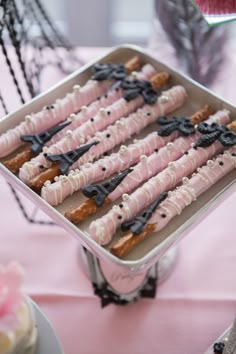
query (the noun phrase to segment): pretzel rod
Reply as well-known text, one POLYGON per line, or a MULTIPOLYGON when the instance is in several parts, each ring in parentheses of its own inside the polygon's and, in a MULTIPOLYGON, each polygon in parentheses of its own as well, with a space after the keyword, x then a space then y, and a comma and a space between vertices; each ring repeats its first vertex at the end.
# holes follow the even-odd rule
MULTIPOLYGON (((116 82, 104 95, 98 96, 96 100, 91 103, 87 106, 82 106, 80 111, 76 114, 72 113, 69 117, 71 120, 70 131, 78 127, 87 121, 92 118, 98 113, 101 108, 105 108, 109 106, 122 97, 123 90, 119 87, 119 83, 116 82)), ((139 57, 135 57, 130 60, 124 65, 127 71, 127 74, 136 74, 136 70, 139 70, 141 66, 141 62, 139 57)), ((63 138, 65 134, 65 130, 60 132, 53 137, 50 142, 47 146, 54 144, 58 141, 63 138)), ((141 74, 149 71, 150 69, 149 63, 143 66, 141 74)))
MULTIPOLYGON (((200 137, 200 133, 193 134, 193 125, 189 131, 185 130, 185 134, 190 136, 181 137, 177 138, 173 143, 169 142, 167 146, 163 147, 158 151, 152 154, 148 158, 145 154, 141 156, 141 160, 125 178, 108 194, 106 189, 110 187, 109 182, 105 182, 105 186, 101 185, 86 185, 83 193, 89 189, 92 191, 92 199, 86 200, 79 206, 69 211, 64 216, 75 224, 85 219, 97 211, 101 205, 98 206, 93 194, 101 198, 106 196, 103 203, 107 204, 115 201, 125 193, 131 192, 133 190, 139 185, 162 170, 167 167, 168 163, 177 159, 187 150, 192 146, 190 145, 200 137)), ((212 112, 208 106, 205 106, 188 119, 185 119, 185 122, 193 121, 193 124, 197 121, 198 123, 200 122, 199 117, 204 121, 212 112)), ((216 114, 208 119, 208 123, 216 122, 221 124, 221 114, 216 114)), ((175 122, 174 118, 173 121, 169 120, 170 124, 175 122)), ((113 187, 115 187, 113 183, 113 187)))
MULTIPOLYGON (((70 166, 70 169, 74 169, 87 162, 90 161, 90 162, 101 156, 104 152, 108 151, 121 142, 125 140, 128 137, 120 134, 119 128, 112 126, 111 125, 108 129, 100 133, 95 134, 94 138, 90 139, 89 142, 93 142, 95 141, 100 143, 96 145, 99 148, 95 148, 95 146, 80 159, 76 161, 73 165, 70 166)), ((39 183, 41 183, 41 189, 46 181, 40 174, 34 179, 39 187, 39 183)), ((132 133, 132 131, 136 132, 138 128, 134 126, 128 133, 129 137, 132 133)), ((151 121, 153 121, 153 117, 148 118, 150 119, 146 119, 146 125, 151 121)), ((52 182, 54 177, 52 174, 52 178, 48 179, 52 182)), ((128 118, 124 118, 125 122, 128 118)), ((50 155, 46 158, 49 159, 50 155)), ((161 73, 157 75, 163 75, 161 73)), ((33 186, 32 180, 31 185, 33 186)))
POLYGON ((92 146, 97 144, 98 142, 94 141, 87 144, 83 145, 82 145, 78 148, 72 151, 68 151, 67 153, 59 155, 51 155, 50 158, 52 162, 53 163, 51 168, 44 171, 38 176, 31 180, 30 185, 31 188, 38 193, 40 192, 42 185, 42 180, 44 184, 44 182, 49 180, 50 178, 55 179, 58 175, 63 174, 63 175, 68 173, 69 166, 76 160, 77 160, 87 152, 92 146))
POLYGON ((83 188, 85 185, 106 179, 114 173, 122 171, 138 162, 140 158, 140 156, 144 154, 149 155, 154 151, 165 145, 168 142, 173 140, 177 136, 177 132, 172 133, 169 137, 161 137, 157 135, 157 132, 153 132, 143 139, 135 141, 134 143, 127 146, 128 147, 122 146, 117 153, 113 153, 92 163, 87 163, 81 166, 79 170, 78 169, 70 171, 69 176, 59 176, 59 180, 56 182, 51 184, 47 183, 47 186, 42 188, 41 195, 49 204, 54 205, 60 204, 66 197, 83 188))
MULTIPOLYGON (((81 110, 77 114, 73 113, 69 116, 68 120, 70 123, 69 131, 66 129, 63 129, 54 134, 48 142, 46 142, 43 147, 45 152, 47 148, 44 148, 56 143, 59 140, 65 136, 65 134, 81 125, 90 119, 96 114, 97 114, 100 108, 105 108, 112 104, 122 96, 122 90, 116 83, 108 91, 104 96, 98 97, 96 101, 93 102, 87 106, 83 106, 81 110)), ((10 160, 8 160, 4 163, 6 167, 10 170, 15 174, 19 171, 20 167, 26 162, 33 158, 35 154, 30 153, 30 147, 26 146, 23 151, 18 154, 10 160)), ((138 67, 138 61, 136 67, 136 70, 138 67)), ((42 151, 38 151, 37 156, 38 154, 42 151)), ((134 68, 135 66, 130 65, 134 68)), ((145 67, 143 69, 145 72, 145 67)))
POLYGON ((60 131, 61 131, 71 123, 68 119, 67 121, 61 123, 54 127, 39 134, 30 135, 32 134, 21 136, 21 140, 27 143, 27 146, 22 152, 17 154, 12 158, 4 162, 4 165, 12 172, 16 174, 19 170, 20 167, 27 161, 35 155, 41 152, 45 144, 52 139, 52 137, 60 131), (31 146, 29 146, 29 142, 31 146))
MULTIPOLYGON (((113 123, 121 117, 129 114, 143 104, 143 99, 140 94, 138 97, 128 102, 123 97, 119 99, 105 109, 101 109, 101 111, 90 120, 86 122, 72 131, 70 130, 66 136, 48 148, 45 152, 48 154, 60 154, 76 148, 80 145, 86 142, 98 131, 105 129, 109 125, 113 123)), ((39 165, 45 166, 45 168, 49 168, 52 164, 45 157, 42 153, 27 163, 24 164, 20 170, 19 176, 26 184, 40 173, 39 165)), ((155 74, 155 69, 151 65, 147 65, 141 70, 143 71, 137 73, 137 78, 144 79, 149 79, 155 74)))
MULTIPOLYGON (((180 158, 174 162, 171 162, 168 167, 145 183, 139 188, 134 191, 131 195, 126 194, 122 195, 123 201, 119 206, 115 206, 104 216, 91 223, 89 231, 92 238, 102 245, 109 243, 120 224, 135 217, 140 211, 152 203, 158 196, 162 192, 167 191, 174 187, 181 181, 183 177, 190 175, 196 169, 206 162, 210 158, 224 148, 220 141, 215 141, 212 145, 205 147, 192 148, 180 158)), ((224 110, 225 118, 225 124, 229 119, 229 112, 224 110)))
MULTIPOLYGON (((82 88, 78 85, 73 86, 73 92, 69 93, 61 99, 58 99, 51 105, 46 106, 43 110, 26 116, 25 121, 16 126, 0 136, 0 158, 8 155, 14 151, 23 144, 20 138, 22 135, 35 133, 39 133, 49 128, 66 119, 71 114, 80 110, 82 106, 84 106, 94 101, 99 96, 103 95, 113 84, 114 80, 110 78, 104 81, 99 81, 96 79, 89 79, 82 88)), ((136 56, 126 63, 126 67, 129 72, 131 72, 141 66, 140 59, 136 56)))
POLYGON ((17 174, 19 170, 19 169, 25 162, 30 160, 33 156, 30 147, 29 147, 22 151, 22 152, 17 154, 15 157, 4 162, 4 164, 12 173, 17 174))
POLYGON ((198 172, 193 174, 188 180, 187 176, 183 178, 183 184, 175 189, 174 191, 168 193, 168 198, 163 201, 156 209, 141 233, 136 235, 131 232, 129 232, 118 240, 111 248, 111 252, 118 257, 123 257, 152 232, 157 232, 164 228, 174 217, 180 214, 184 209, 186 207, 194 201, 214 184, 231 171, 236 168, 236 147, 226 150, 223 155, 219 155, 215 160, 208 160, 206 165, 198 169, 198 172))
MULTIPOLYGON (((158 136, 156 132, 150 134, 144 139, 138 141, 126 147, 122 145, 118 153, 114 153, 98 161, 93 164, 87 163, 81 166, 79 170, 71 171, 68 176, 61 176, 57 182, 50 184, 42 188, 41 196, 51 204, 56 205, 60 203, 69 195, 80 189, 89 183, 95 182, 107 178, 114 173, 124 170, 138 161, 141 154, 151 154, 155 149, 163 146, 170 141, 177 137, 177 133, 175 132, 169 136, 165 137, 158 136)), ((146 105, 136 113, 116 123, 112 128, 115 136, 129 137, 135 128, 137 132, 159 116, 167 114, 182 106, 186 98, 186 90, 181 86, 176 86, 162 94, 154 106, 146 105)), ((110 143, 109 138, 105 141, 110 143)))

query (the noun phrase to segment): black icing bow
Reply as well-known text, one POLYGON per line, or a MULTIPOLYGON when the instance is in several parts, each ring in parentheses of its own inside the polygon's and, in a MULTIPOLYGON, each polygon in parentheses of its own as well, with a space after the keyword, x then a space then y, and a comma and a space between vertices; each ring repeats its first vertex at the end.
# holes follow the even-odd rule
POLYGON ((143 230, 148 221, 149 220, 156 209, 160 204, 162 202, 167 198, 168 194, 167 192, 162 192, 164 193, 161 193, 157 200, 142 212, 142 214, 129 221, 123 222, 121 225, 121 230, 125 232, 130 230, 134 235, 139 235, 143 230))
POLYGON ((183 117, 174 117, 171 119, 166 118, 168 117, 162 116, 164 117, 160 117, 157 119, 157 123, 162 126, 161 127, 158 131, 158 135, 163 136, 168 136, 172 134, 173 132, 178 131, 184 135, 184 136, 188 136, 195 133, 195 129, 193 124, 189 118, 183 117))
POLYGON ((67 153, 55 155, 47 155, 46 158, 50 161, 55 163, 56 162, 60 163, 60 167, 59 168, 62 175, 68 174, 70 166, 71 166, 83 155, 93 146, 98 144, 98 142, 94 141, 96 142, 89 143, 85 145, 83 145, 78 148, 74 150, 68 151, 67 153))
POLYGON ((136 98, 140 95, 142 95, 145 103, 149 104, 153 104, 157 101, 158 95, 157 91, 155 91, 152 87, 151 83, 149 81, 141 80, 134 79, 134 80, 130 79, 126 79, 121 82, 120 87, 124 90, 123 97, 125 100, 130 101, 136 98))
POLYGON ((222 354, 224 350, 225 346, 225 343, 223 342, 217 342, 215 343, 214 344, 213 349, 215 354, 222 354))
POLYGON ((226 147, 230 147, 236 144, 236 134, 228 128, 226 126, 215 123, 209 124, 202 122, 198 125, 198 131, 202 134, 203 134, 197 141, 194 145, 195 148, 200 147, 207 147, 211 145, 216 141, 218 140, 222 145, 226 147))
POLYGON ((133 169, 128 169, 114 177, 109 181, 106 182, 102 184, 89 185, 85 186, 82 190, 83 194, 88 198, 94 198, 96 206, 100 207, 104 204, 105 199, 110 193, 116 189, 116 188, 123 180, 132 170, 133 169))
POLYGON ((112 79, 115 80, 123 80, 127 75, 127 70, 123 64, 100 63, 96 63, 93 67, 93 71, 94 73, 92 77, 94 80, 101 81, 112 79))
POLYGON ((70 121, 66 121, 66 122, 58 124, 58 125, 50 129, 38 134, 30 135, 23 135, 20 137, 22 141, 26 142, 31 143, 31 151, 33 155, 35 155, 39 154, 42 150, 45 144, 57 133, 63 129, 71 123, 70 121))

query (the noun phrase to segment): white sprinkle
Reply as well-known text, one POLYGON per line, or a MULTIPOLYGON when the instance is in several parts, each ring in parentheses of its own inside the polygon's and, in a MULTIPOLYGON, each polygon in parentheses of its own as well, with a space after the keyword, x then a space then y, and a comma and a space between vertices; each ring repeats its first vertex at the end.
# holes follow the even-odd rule
POLYGON ((115 124, 117 124, 115 125, 119 127, 117 128, 122 128, 124 126, 124 122, 120 121, 122 120, 117 120, 115 124))
POLYGON ((147 162, 147 156, 145 155, 141 155, 140 160, 143 162, 147 162))
POLYGON ((26 115, 25 118, 26 123, 27 122, 31 122, 32 119, 31 115, 26 115))
POLYGON ((173 145, 173 143, 172 142, 168 142, 166 146, 167 146, 167 150, 168 150, 172 149, 173 145))
POLYGON ((133 71, 132 70, 131 75, 136 78, 138 74, 138 72, 137 71, 133 71))
POLYGON ((182 182, 185 186, 186 185, 189 183, 189 178, 187 177, 183 177, 182 182))
POLYGON ((173 168, 175 167, 174 161, 173 163, 172 161, 168 163, 168 167, 173 168))
POLYGON ((50 185, 51 185, 51 181, 50 180, 46 180, 48 181, 45 181, 44 186, 47 187, 50 185))
POLYGON ((169 98, 167 95, 162 95, 159 99, 161 103, 164 103, 168 102, 169 98))
POLYGON ((212 160, 208 160, 207 162, 207 166, 211 168, 214 166, 214 162, 212 160))
POLYGON ((129 195, 125 193, 125 194, 122 195, 122 199, 123 201, 127 201, 129 199, 129 195))
POLYGON ((78 85, 74 85, 73 88, 74 91, 79 91, 81 88, 81 86, 77 84, 78 85))
POLYGON ((74 120, 76 118, 76 114, 75 113, 71 113, 73 114, 70 114, 69 118, 72 120, 74 120))
POLYGON ((67 130, 65 134, 67 136, 65 137, 71 138, 73 134, 73 133, 71 130, 67 130))

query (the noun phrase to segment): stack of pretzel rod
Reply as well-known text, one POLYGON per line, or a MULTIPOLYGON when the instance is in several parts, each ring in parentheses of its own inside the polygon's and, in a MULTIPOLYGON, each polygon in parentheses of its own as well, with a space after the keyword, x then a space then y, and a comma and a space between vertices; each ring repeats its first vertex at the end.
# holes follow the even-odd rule
MULTIPOLYGON (((143 81, 150 79, 154 75, 156 71, 151 65, 148 64, 143 67, 141 72, 137 72, 136 78, 131 78, 123 81, 119 84, 123 87, 123 96, 110 105, 105 108, 101 108, 96 115, 72 131, 71 129, 66 136, 61 139, 54 144, 48 147, 46 151, 38 155, 30 161, 25 163, 20 170, 19 177, 27 184, 32 184, 31 180, 42 172, 43 170, 51 167, 51 161, 47 159, 47 155, 52 155, 64 153, 76 149, 82 144, 89 142, 90 137, 95 135, 94 134, 98 131, 104 130, 108 126, 123 116, 125 116, 134 111, 144 103, 144 97, 140 94, 133 96, 129 95, 127 100, 126 96, 131 90, 127 89, 135 83, 141 82, 146 86, 142 88, 145 94, 148 89, 145 87, 151 84, 147 81, 143 81)), ((170 76, 166 73, 164 79, 164 84, 170 76)), ((153 93, 151 90, 151 96, 153 93)))
MULTIPOLYGON (((119 153, 111 155, 103 159, 99 160, 92 165, 91 163, 85 163, 80 166, 80 170, 71 171, 68 176, 60 176, 55 183, 46 182, 41 192, 41 196, 51 204, 55 205, 60 203, 69 195, 80 189, 84 185, 91 182, 97 178, 103 179, 109 177, 112 173, 123 170, 139 160, 141 153, 150 154, 156 148, 165 144, 168 140, 161 138, 156 140, 157 132, 149 135, 144 143, 141 141, 130 145, 129 147, 121 146, 119 153)), ((146 105, 135 113, 131 114, 126 118, 120 120, 99 135, 103 137, 96 147, 98 155, 96 155, 93 148, 94 155, 97 156, 101 153, 101 145, 110 149, 115 145, 119 144, 128 139, 156 120, 156 117, 169 113, 182 106, 186 99, 186 90, 181 86, 175 86, 167 91, 163 92, 154 105, 146 105), (109 134, 109 138, 105 137, 109 134)), ((174 138, 175 134, 169 139, 174 138)))
MULTIPOLYGON (((98 90, 97 85, 91 85, 89 90, 80 89, 79 85, 74 86, 74 96, 76 92, 75 98, 69 94, 63 100, 57 100, 57 103, 64 107, 67 98, 74 99, 79 97, 77 92, 80 92, 81 97, 88 95, 84 99, 84 105, 70 108, 70 112, 69 119, 66 115, 67 111, 59 110, 61 111, 55 110, 57 106, 56 104, 45 107, 43 111, 45 118, 55 124, 56 123, 55 119, 49 119, 48 112, 53 110, 54 114, 57 114, 57 119, 61 121, 67 117, 68 124, 70 123, 70 130, 73 130, 90 119, 96 114, 98 113, 99 109, 108 107, 122 96, 122 90, 119 86, 119 82, 131 73, 136 74, 136 70, 140 69, 141 63, 139 57, 134 57, 124 65, 115 65, 106 76, 101 77, 101 73, 108 70, 112 64, 96 64, 94 68, 95 74, 93 80, 100 80, 96 81, 101 85, 102 81, 107 82, 108 91, 100 90, 101 96, 97 96, 98 90), (77 112, 79 109, 78 113, 70 113, 72 112, 77 112), (116 82, 116 84, 114 80, 120 80, 116 82), (93 98, 91 103, 90 99, 93 98)), ((9 131, 0 138, 0 148, 3 148, 7 144, 11 145, 11 152, 16 146, 14 143, 14 135, 19 134, 21 142, 28 142, 32 143, 32 140, 38 140, 38 136, 30 135, 28 134, 39 130, 37 128, 40 124, 41 137, 45 136, 47 132, 47 128, 44 121, 39 114, 30 116, 26 116, 26 122, 22 123, 13 129, 9 131), (42 132, 42 127, 46 130, 42 132)), ((42 149, 46 150, 46 146, 49 146, 55 143, 65 136, 66 130, 63 129, 51 134, 50 139, 46 141, 44 145, 41 146, 41 150, 35 150, 28 144, 24 147, 23 151, 19 153, 14 157, 5 162, 6 167, 14 173, 17 173, 22 165, 29 160, 40 153, 42 149)), ((149 71, 153 72, 149 65, 145 65, 142 70, 144 76, 149 73, 149 71)), ((84 87, 88 86, 88 81, 87 83, 84 87)))
MULTIPOLYGON (((155 149, 149 156, 141 155, 140 162, 132 168, 111 179, 111 181, 105 181, 104 183, 94 185, 88 184, 82 190, 84 195, 89 198, 80 205, 66 213, 65 217, 75 224, 85 219, 96 212, 102 205, 110 204, 118 199, 125 193, 130 193, 141 184, 162 170, 167 167, 168 163, 177 159, 200 137, 200 133, 196 131, 195 125, 207 119, 212 112, 209 106, 205 105, 203 108, 194 114, 189 119, 178 117, 171 119, 159 118, 158 121, 161 126, 156 135, 156 140, 159 140, 163 143, 165 139, 172 135, 176 138, 173 142, 169 142, 162 147, 159 144, 159 150, 155 149)), ((225 115, 220 112, 208 118, 208 123, 214 122, 221 123, 222 119, 225 115)))
POLYGON ((120 81, 124 76, 120 77, 120 72, 130 73, 138 69, 141 65, 141 61, 139 57, 135 56, 122 67, 121 65, 108 64, 109 67, 106 71, 104 76, 104 70, 95 67, 95 73, 82 87, 76 84, 73 88, 73 92, 69 93, 61 99, 57 99, 52 105, 45 106, 43 110, 26 116, 24 121, 0 136, 0 157, 4 157, 15 151, 19 147, 23 144, 20 136, 27 134, 39 133, 52 127, 66 119, 71 114, 79 111, 83 107, 91 103, 101 96, 105 94, 115 81, 120 81))
MULTIPOLYGON (((154 202, 160 194, 173 188, 181 182, 182 178, 188 176, 207 161, 226 147, 232 146, 236 143, 234 131, 235 131, 235 124, 230 123, 227 127, 216 123, 209 125, 203 122, 198 125, 198 130, 203 134, 194 145, 193 147, 186 151, 186 153, 176 161, 170 163, 168 167, 158 174, 150 179, 137 189, 131 195, 125 194, 122 197, 122 203, 114 206, 108 213, 91 223, 89 230, 90 236, 100 244, 104 245, 110 242, 118 227, 123 223, 130 220, 140 213, 145 208, 154 202)), ((225 124, 229 119, 229 112, 224 110, 225 118, 225 124)))
MULTIPOLYGON (((133 134, 141 130, 145 126, 153 122, 155 117, 149 111, 160 110, 159 104, 155 103, 157 99, 157 94, 154 90, 166 84, 169 79, 169 74, 163 72, 154 75, 154 76, 151 80, 152 88, 148 88, 148 91, 151 92, 152 97, 155 96, 155 101, 149 104, 147 104, 141 109, 125 118, 123 118, 120 124, 111 124, 105 130, 98 132, 94 129, 102 129, 103 126, 107 126, 106 118, 100 115, 96 118, 98 123, 94 124, 93 131, 94 137, 87 140, 88 143, 97 142, 96 146, 93 146, 83 157, 75 161, 68 167, 68 171, 74 168, 77 168, 89 161, 91 162, 98 158, 103 154, 130 137, 133 134), (120 129, 120 125, 125 126, 125 134, 122 134, 123 129, 120 129)), ((40 191, 46 181, 53 181, 54 178, 59 175, 65 175, 65 172, 61 168, 61 158, 65 158, 59 154, 52 154, 47 153, 47 156, 42 158, 44 159, 55 162, 52 166, 41 173, 34 178, 30 180, 30 187, 34 190, 38 192, 40 191)), ((64 156, 65 151, 68 151, 68 147, 75 147, 80 144, 81 137, 84 137, 89 125, 86 123, 72 133, 70 138, 66 140, 66 144, 61 139, 57 144, 52 146, 49 150, 61 149, 64 156)), ((138 96, 134 101, 130 101, 125 104, 123 98, 121 106, 119 102, 118 100, 115 105, 118 106, 119 103, 119 110, 116 110, 117 106, 114 109, 114 105, 110 106, 110 113, 111 118, 107 119, 112 123, 115 123, 125 110, 127 112, 127 106, 136 100, 143 101, 142 97, 138 96)), ((95 122, 95 117, 93 122, 89 122, 91 132, 92 127, 95 122)), ((33 161, 31 160, 28 164, 31 169, 33 161)), ((40 157, 33 159, 38 161, 40 157)), ((21 173, 24 168, 25 164, 21 170, 21 173)))
POLYGON ((232 147, 224 151, 223 155, 221 154, 212 160, 208 160, 206 165, 198 169, 190 178, 184 177, 182 181, 182 185, 174 190, 169 192, 167 197, 164 196, 164 201, 160 203, 154 211, 146 210, 146 215, 150 212, 150 219, 145 223, 142 217, 138 217, 132 220, 129 232, 119 239, 111 248, 111 252, 118 257, 122 258, 134 248, 138 244, 152 233, 157 233, 165 227, 175 216, 180 215, 183 210, 214 184, 234 169, 236 168, 236 147, 232 147))

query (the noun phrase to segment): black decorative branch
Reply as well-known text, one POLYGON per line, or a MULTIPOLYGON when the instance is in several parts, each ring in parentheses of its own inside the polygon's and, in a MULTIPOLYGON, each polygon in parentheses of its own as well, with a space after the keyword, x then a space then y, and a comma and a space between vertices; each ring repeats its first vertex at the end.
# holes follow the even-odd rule
POLYGON ((225 26, 209 27, 206 21, 203 17, 201 13, 193 4, 192 0, 155 0, 155 6, 157 15, 162 26, 169 38, 171 43, 175 49, 177 56, 184 66, 192 78, 204 85, 210 85, 214 80, 217 75, 223 59, 223 48, 226 38, 226 30, 225 26))
MULTIPOLYGON (((63 36, 53 23, 42 4, 40 0, 0 0, 0 10, 1 14, 0 23, 0 47, 5 60, 2 64, 1 71, 8 73, 12 83, 10 100, 8 102, 4 95, 4 80, 2 80, 2 86, 0 90, 0 99, 1 111, 5 114, 12 110, 11 101, 14 95, 19 98, 21 103, 25 103, 28 99, 33 97, 41 91, 41 79, 45 71, 49 66, 56 68, 64 74, 68 74, 83 64, 75 53, 73 46, 69 43, 68 39, 63 36), (33 34, 35 27, 37 27, 37 35, 33 34), (12 53, 15 53, 16 60, 12 59, 12 53), (23 79, 19 81, 19 76, 23 79)), ((42 148, 42 144, 50 137, 51 131, 32 137, 35 140, 32 147, 33 152, 42 148)), ((55 223, 44 221, 37 221, 29 217, 16 191, 11 187, 13 193, 17 202, 25 217, 29 222, 43 224, 53 224, 55 223)), ((29 135, 26 139, 30 139, 29 135)))

